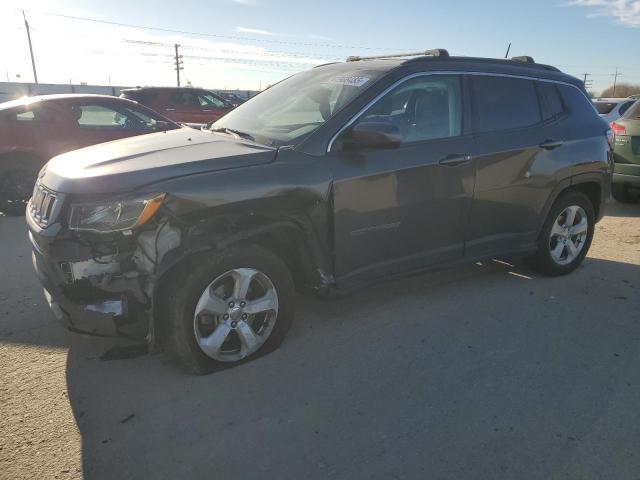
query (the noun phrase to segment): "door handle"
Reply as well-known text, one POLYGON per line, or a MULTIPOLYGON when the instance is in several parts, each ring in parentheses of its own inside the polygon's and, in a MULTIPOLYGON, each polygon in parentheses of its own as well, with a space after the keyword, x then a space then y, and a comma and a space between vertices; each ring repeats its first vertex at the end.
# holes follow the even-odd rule
POLYGON ((166 108, 165 111, 176 111, 176 109, 174 108, 166 108))
POLYGON ((552 150, 557 148, 563 145, 563 141, 546 140, 540 144, 539 147, 544 149, 547 150, 552 150))
POLYGON ((472 160, 472 156, 469 154, 462 154, 464 155, 456 154, 451 154, 446 156, 439 161, 439 164, 445 166, 450 166, 454 167, 460 165, 468 163, 472 160))

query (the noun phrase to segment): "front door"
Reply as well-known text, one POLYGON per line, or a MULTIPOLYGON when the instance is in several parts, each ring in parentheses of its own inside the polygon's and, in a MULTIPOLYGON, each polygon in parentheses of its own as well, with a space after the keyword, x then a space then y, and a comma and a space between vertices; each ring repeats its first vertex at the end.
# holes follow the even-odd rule
POLYGON ((472 146, 470 139, 463 130, 463 98, 462 77, 457 75, 422 75, 409 77, 377 101, 355 121, 354 125, 360 122, 381 121, 394 123, 401 133, 402 143, 398 148, 390 150, 375 149, 351 151, 338 147, 328 155, 331 164, 333 179, 335 263, 338 282, 358 281, 396 273, 422 269, 427 266, 456 259, 463 255, 465 232, 474 185, 474 170, 470 154, 472 146))

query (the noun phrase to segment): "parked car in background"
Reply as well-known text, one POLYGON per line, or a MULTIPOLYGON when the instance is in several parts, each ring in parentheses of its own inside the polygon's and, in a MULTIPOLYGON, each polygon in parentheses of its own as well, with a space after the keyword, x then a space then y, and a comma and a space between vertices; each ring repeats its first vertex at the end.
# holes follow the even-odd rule
POLYGON ((51 158, 62 153, 99 143, 152 132, 181 128, 178 124, 135 102, 111 96, 96 95, 65 94, 28 97, 0 104, 0 211, 12 215, 22 215, 33 188, 38 171, 51 158))
POLYGON ((240 95, 240 94, 232 92, 220 92, 219 95, 229 102, 233 107, 237 107, 243 103, 247 100, 247 98, 240 95))
POLYGON ((593 104, 603 120, 611 122, 619 118, 634 104, 635 100, 632 98, 598 98, 593 100, 593 104))
POLYGON ((217 120, 234 108, 232 104, 215 93, 209 90, 187 87, 138 87, 121 91, 121 97, 136 101, 163 114, 174 121, 198 128, 217 120))
POLYGON ((612 195, 617 201, 625 203, 637 201, 640 190, 640 100, 636 100, 632 107, 620 118, 610 124, 615 136, 614 147, 614 157, 615 165, 612 188, 612 195))
POLYGON ((240 363, 271 351, 281 343, 293 319, 296 290, 317 291, 343 290, 436 267, 504 255, 528 256, 533 267, 548 275, 567 275, 583 262, 610 191, 612 136, 607 124, 598 117, 581 81, 528 57, 509 60, 449 56, 445 49, 416 53, 414 58, 354 58, 301 72, 272 86, 214 123, 209 130, 179 130, 95 146, 56 157, 43 170, 27 215, 35 266, 54 314, 69 328, 96 334, 138 334, 154 347, 163 346, 189 371, 203 373, 240 363))

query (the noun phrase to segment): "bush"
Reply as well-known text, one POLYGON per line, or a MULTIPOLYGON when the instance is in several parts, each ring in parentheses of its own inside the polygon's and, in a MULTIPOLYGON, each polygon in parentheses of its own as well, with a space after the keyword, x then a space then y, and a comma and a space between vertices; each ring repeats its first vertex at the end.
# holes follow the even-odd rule
POLYGON ((609 87, 602 92, 600 96, 605 98, 610 97, 624 98, 631 95, 640 94, 640 85, 634 85, 626 83, 618 83, 615 88, 615 95, 614 92, 614 87, 612 86, 609 87))

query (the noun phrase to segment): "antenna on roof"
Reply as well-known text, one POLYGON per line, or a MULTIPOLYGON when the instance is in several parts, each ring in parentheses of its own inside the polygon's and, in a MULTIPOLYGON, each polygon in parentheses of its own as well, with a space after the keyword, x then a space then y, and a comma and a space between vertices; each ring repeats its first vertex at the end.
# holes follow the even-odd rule
POLYGON ((409 52, 393 54, 382 55, 374 56, 349 56, 346 61, 349 62, 353 62, 363 60, 384 59, 388 58, 409 57, 422 56, 445 57, 449 57, 449 52, 445 49, 433 49, 424 51, 416 52, 409 52))
POLYGON ((508 47, 505 54, 504 58, 507 59, 510 51, 511 45, 511 41, 508 45, 508 47))

